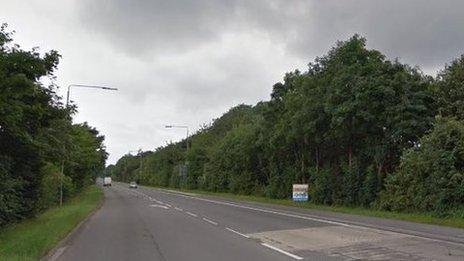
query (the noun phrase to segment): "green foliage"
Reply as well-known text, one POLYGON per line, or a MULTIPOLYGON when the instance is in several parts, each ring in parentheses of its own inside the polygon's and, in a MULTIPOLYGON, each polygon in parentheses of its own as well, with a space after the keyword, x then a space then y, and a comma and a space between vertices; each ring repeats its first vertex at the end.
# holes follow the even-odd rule
POLYGON ((313 172, 311 185, 310 189, 310 193, 313 197, 312 199, 315 203, 322 204, 332 204, 333 200, 332 195, 334 191, 332 187, 335 183, 331 179, 332 175, 330 175, 330 170, 323 168, 313 172))
POLYGON ((103 137, 94 129, 85 124, 73 125, 71 117, 74 109, 64 108, 60 99, 55 92, 57 87, 53 84, 54 72, 58 64, 60 56, 55 50, 41 55, 37 48, 27 51, 23 50, 17 45, 12 45, 12 34, 6 31, 6 25, 2 25, 0 29, 0 177, 2 181, 0 185, 0 227, 7 224, 32 215, 58 202, 58 189, 56 181, 62 179, 64 183, 64 194, 66 198, 93 181, 96 172, 103 170, 106 154, 103 144, 103 137), (52 84, 44 87, 40 80, 44 77, 49 78, 52 84), (64 177, 61 171, 61 166, 64 166, 64 177))
POLYGON ((0 163, 0 180, 3 182, 0 182, 0 224, 6 224, 14 221, 20 218, 22 213, 27 212, 23 204, 21 204, 21 190, 24 185, 19 179, 15 179, 11 174, 9 169, 5 169, 5 162, 0 163))
POLYGON ((400 165, 397 171, 388 177, 385 184, 386 188, 382 194, 380 200, 381 207, 386 209, 397 210, 410 210, 433 211, 439 215, 444 215, 452 210, 464 208, 464 123, 451 118, 437 118, 435 125, 431 132, 423 137, 420 141, 418 146, 405 151, 400 165))
POLYGON ((96 208, 103 198, 103 191, 98 187, 94 185, 86 188, 83 191, 64 203, 62 207, 53 207, 39 214, 34 218, 22 221, 17 224, 2 229, 0 233, 0 260, 19 260, 23 261, 30 260, 40 260, 51 248, 55 246, 80 222, 89 215, 90 212, 96 208))
MULTIPOLYGON (((185 140, 159 148, 147 157, 141 174, 147 184, 241 194, 265 195, 271 198, 290 198, 292 183, 309 183, 312 202, 327 204, 372 207, 378 205, 381 191, 385 194, 385 178, 389 187, 394 185, 393 177, 406 175, 402 168, 411 151, 423 148, 424 138, 433 125, 436 113, 460 119, 463 99, 461 95, 464 71, 463 58, 456 60, 435 79, 425 75, 419 70, 397 61, 390 61, 379 51, 366 49, 366 39, 354 34, 348 41, 339 42, 325 55, 316 59, 305 72, 297 71, 287 73, 282 82, 274 84, 269 101, 260 102, 254 106, 242 105, 236 106, 189 138, 189 150, 182 146, 185 140), (187 162, 187 176, 180 176, 177 168, 187 162)), ((459 181, 458 176, 446 174, 445 163, 451 163, 454 158, 439 154, 444 165, 435 170, 434 179, 426 181, 433 187, 442 182, 459 181)), ((410 184, 393 192, 389 200, 404 202, 391 208, 398 209, 418 208, 403 193, 414 186, 410 184)), ((128 156, 124 156, 112 169, 114 178, 123 180, 134 179, 138 172, 137 166, 129 173, 123 168, 128 156)), ((459 190, 454 188, 440 194, 441 206, 460 208, 450 202, 459 197, 459 190)), ((416 201, 435 206, 438 199, 431 200, 423 191, 410 192, 416 196, 416 201)), ((410 167, 407 178, 421 176, 421 168, 410 167)), ((392 206, 391 201, 385 200, 384 205, 392 206)), ((141 156, 137 155, 129 158, 136 160, 141 156)), ((424 180, 417 180, 422 187, 424 180)), ((437 163, 441 161, 427 157, 437 163)), ((423 172, 428 173, 431 167, 423 172)))
POLYGON ((36 206, 39 210, 46 209, 54 204, 58 203, 60 197, 59 193, 60 189, 60 179, 62 179, 64 175, 63 176, 58 166, 48 163, 40 169, 43 178, 40 182, 39 187, 39 198, 36 204, 36 206))
POLYGON ((464 120, 464 55, 459 58, 453 61, 451 64, 446 66, 444 70, 439 73, 438 77, 436 93, 437 98, 437 102, 439 106, 439 112, 441 116, 448 117, 455 117, 460 120, 464 120))
POLYGON ((360 190, 360 196, 359 194, 360 200, 360 204, 365 207, 368 207, 372 205, 375 201, 376 200, 381 189, 381 177, 379 177, 378 173, 375 171, 373 166, 369 166, 366 170, 365 178, 364 178, 362 186, 360 190))
POLYGON ((350 166, 345 163, 342 164, 341 173, 342 178, 343 186, 339 186, 342 188, 341 192, 342 192, 341 196, 339 200, 340 203, 346 205, 355 205, 359 203, 360 190, 363 186, 363 176, 356 160, 352 160, 355 162, 350 166))

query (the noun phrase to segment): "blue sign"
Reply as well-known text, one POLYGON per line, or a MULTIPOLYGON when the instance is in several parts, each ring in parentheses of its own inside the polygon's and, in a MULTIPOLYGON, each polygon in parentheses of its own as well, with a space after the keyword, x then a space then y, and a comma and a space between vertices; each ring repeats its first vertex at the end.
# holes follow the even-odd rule
POLYGON ((292 195, 293 201, 308 201, 309 197, 308 196, 308 184, 293 184, 293 193, 292 195))

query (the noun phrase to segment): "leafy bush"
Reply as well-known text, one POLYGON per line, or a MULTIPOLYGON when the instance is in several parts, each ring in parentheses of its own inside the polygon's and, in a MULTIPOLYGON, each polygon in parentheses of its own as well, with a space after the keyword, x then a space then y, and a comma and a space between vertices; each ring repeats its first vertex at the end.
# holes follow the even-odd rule
POLYGON ((375 201, 376 200, 381 189, 381 176, 380 178, 378 172, 374 171, 374 168, 371 164, 366 170, 365 176, 360 190, 359 201, 360 204, 365 207, 370 207, 375 201))
POLYGON ((24 185, 22 184, 21 180, 15 178, 10 175, 8 169, 4 169, 9 165, 4 162, 0 165, 0 223, 0 227, 1 227, 22 217, 22 214, 28 210, 22 205, 21 189, 24 185))
POLYGON ((48 162, 46 165, 42 167, 41 172, 43 177, 39 186, 39 196, 38 200, 36 204, 37 210, 40 211, 48 208, 59 203, 60 199, 60 188, 62 183, 63 193, 63 198, 65 199, 75 194, 75 189, 73 184, 71 178, 61 173, 60 168, 48 162))
POLYGON ((438 215, 445 215, 451 210, 464 208, 464 123, 451 118, 440 118, 439 116, 432 131, 421 139, 416 147, 405 151, 401 163, 396 172, 388 177, 385 185, 386 189, 381 193, 380 206, 385 209, 398 210, 410 210, 433 211, 438 215))
POLYGON ((332 186, 333 184, 330 179, 331 175, 330 174, 330 169, 323 168, 313 172, 312 180, 310 188, 310 193, 314 202, 320 204, 332 204, 333 202, 332 194, 333 192, 332 186))

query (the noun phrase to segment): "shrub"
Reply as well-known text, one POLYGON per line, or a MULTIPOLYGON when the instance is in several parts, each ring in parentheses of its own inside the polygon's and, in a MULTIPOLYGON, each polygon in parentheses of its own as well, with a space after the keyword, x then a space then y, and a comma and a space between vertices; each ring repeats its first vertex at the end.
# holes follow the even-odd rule
POLYGON ((409 210, 432 211, 437 215, 445 215, 449 212, 464 207, 464 123, 451 118, 437 118, 436 123, 432 131, 421 139, 418 145, 414 148, 405 151, 400 165, 395 173, 387 177, 385 191, 381 192, 380 205, 381 208, 394 210, 409 210))

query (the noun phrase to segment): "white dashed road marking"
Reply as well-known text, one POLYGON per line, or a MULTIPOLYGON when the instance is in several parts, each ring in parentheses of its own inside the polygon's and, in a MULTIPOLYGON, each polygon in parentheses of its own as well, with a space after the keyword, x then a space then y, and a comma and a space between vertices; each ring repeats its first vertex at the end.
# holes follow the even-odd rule
MULTIPOLYGON (((261 243, 261 245, 290 257, 297 260, 302 260, 303 258, 273 246, 265 243, 261 243)), ((151 203, 150 207, 156 207, 166 209, 172 207, 170 204, 164 203, 144 194, 145 193, 135 192, 138 194, 146 198, 159 204, 160 205, 152 204, 151 203)), ((284 214, 278 212, 260 209, 250 207, 246 207, 231 203, 227 203, 210 200, 200 199, 201 200, 210 201, 208 202, 217 203, 238 207, 242 207, 255 210, 271 213, 278 214, 284 214)), ((246 238, 250 238, 250 237, 237 231, 230 228, 226 227, 226 230, 246 238)), ((218 223, 207 218, 204 217, 201 219, 213 225, 218 225, 218 223)), ((198 217, 198 215, 192 212, 186 211, 187 214, 193 217, 198 217)), ((291 217, 303 218, 300 216, 294 215, 285 213, 284 215, 293 216, 291 217)), ((174 206, 174 209, 180 211, 184 211, 180 208, 174 206)), ((199 199, 199 198, 187 196, 191 198, 199 199)), ((310 219, 312 218, 304 217, 306 219, 310 219)), ((332 223, 331 221, 326 223, 332 223)))
POLYGON ((413 237, 423 239, 434 242, 442 242, 455 245, 462 246, 462 243, 455 242, 448 240, 432 238, 426 234, 422 235, 417 234, 417 232, 406 230, 408 229, 392 228, 387 226, 383 227, 374 227, 366 226, 360 223, 354 222, 345 223, 345 221, 332 218, 331 220, 325 219, 315 216, 307 214, 303 214, 292 212, 283 212, 257 207, 248 206, 230 202, 225 201, 221 201, 203 198, 195 196, 191 196, 175 192, 168 192, 162 189, 158 189, 159 193, 170 194, 174 194, 181 197, 188 198, 201 201, 208 202, 220 205, 230 206, 238 208, 246 209, 272 214, 295 218, 320 222, 335 225, 353 228, 363 229, 380 230, 384 230, 413 237))
POLYGON ((209 223, 214 225, 218 225, 218 223, 206 218, 202 218, 203 220, 209 223))
POLYGON ((156 207, 159 208, 168 209, 168 207, 163 205, 160 205, 152 204, 148 206, 152 207, 156 207))
POLYGON ((189 212, 187 211, 186 213, 191 216, 196 217, 197 217, 197 215, 191 212, 189 212))

